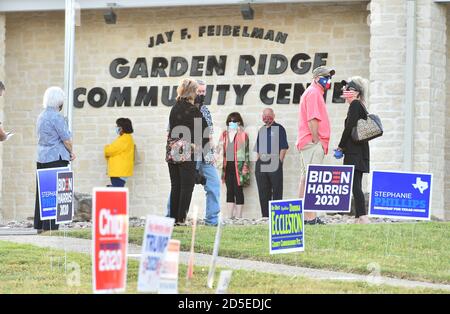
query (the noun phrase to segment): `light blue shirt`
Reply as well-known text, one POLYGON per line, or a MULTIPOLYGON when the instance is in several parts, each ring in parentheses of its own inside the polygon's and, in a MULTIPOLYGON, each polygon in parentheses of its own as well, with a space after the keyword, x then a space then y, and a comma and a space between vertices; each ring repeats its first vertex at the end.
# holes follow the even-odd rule
POLYGON ((70 133, 66 122, 63 116, 59 112, 57 108, 46 108, 39 116, 37 120, 37 135, 38 141, 37 162, 46 163, 60 160, 60 156, 62 160, 70 161, 70 156, 69 152, 62 142, 71 139, 71 133, 70 133))

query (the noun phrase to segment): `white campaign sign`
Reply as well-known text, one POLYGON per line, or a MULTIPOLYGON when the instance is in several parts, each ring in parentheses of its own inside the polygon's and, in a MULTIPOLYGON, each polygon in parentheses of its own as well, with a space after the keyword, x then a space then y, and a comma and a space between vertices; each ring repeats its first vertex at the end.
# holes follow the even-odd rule
POLYGON ((163 294, 178 294, 178 268, 179 262, 180 244, 180 240, 170 240, 165 258, 162 265, 159 283, 158 293, 163 294))
POLYGON ((158 292, 159 284, 163 261, 165 257, 170 239, 172 234, 175 219, 157 216, 148 215, 143 239, 141 259, 140 264, 138 278, 138 291, 143 292, 158 292))

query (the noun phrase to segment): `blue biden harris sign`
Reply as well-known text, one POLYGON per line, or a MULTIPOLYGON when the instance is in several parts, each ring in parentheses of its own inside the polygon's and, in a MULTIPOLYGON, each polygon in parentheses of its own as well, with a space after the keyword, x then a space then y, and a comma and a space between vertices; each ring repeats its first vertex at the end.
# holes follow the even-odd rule
POLYGON ((422 173, 400 172, 372 171, 371 190, 369 206, 369 216, 378 217, 397 218, 421 220, 430 220, 430 211, 432 191, 432 174, 422 173))

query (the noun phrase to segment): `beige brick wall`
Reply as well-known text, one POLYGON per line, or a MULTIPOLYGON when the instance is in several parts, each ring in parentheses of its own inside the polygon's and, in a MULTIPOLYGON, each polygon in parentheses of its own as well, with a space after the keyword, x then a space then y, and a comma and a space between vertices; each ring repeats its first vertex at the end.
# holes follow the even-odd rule
MULTIPOLYGON (((443 191, 444 191, 445 120, 446 36, 446 7, 427 0, 418 0, 417 5, 417 35, 416 80, 413 171, 433 173, 433 192, 432 215, 443 218, 445 208, 443 191)), ((406 28, 406 1, 371 0, 371 13, 370 71, 371 83, 371 108, 382 116, 385 129, 385 134, 389 134, 372 143, 372 158, 375 169, 393 169, 397 170, 403 168, 403 146, 402 142, 405 122, 404 111, 406 28)))
POLYGON ((427 122, 423 125, 418 124, 421 128, 416 129, 415 155, 416 171, 427 171, 433 173, 433 194, 432 215, 443 217, 445 209, 444 198, 445 143, 446 79, 446 7, 426 0, 418 1, 418 40, 417 44, 419 59, 424 65, 418 67, 417 71, 418 75, 416 82, 416 86, 429 91, 429 94, 417 95, 416 104, 416 119, 427 122), (428 134, 428 139, 422 140, 419 135, 428 134), (427 160, 427 164, 423 164, 423 158, 427 160))
POLYGON ((403 156, 403 150, 402 145, 403 139, 404 119, 403 114, 404 92, 405 35, 406 31, 405 8, 404 1, 372 0, 370 6, 370 109, 381 116, 386 136, 371 141, 371 154, 372 170, 397 170, 402 168, 403 156))
MULTIPOLYGON (((306 5, 284 4, 275 6, 257 5, 254 21, 243 21, 237 6, 207 8, 199 14, 198 9, 185 8, 126 10, 119 10, 117 25, 105 25, 101 11, 82 12, 81 25, 76 31, 76 86, 91 88, 98 86, 110 91, 112 86, 176 85, 180 78, 113 79, 108 72, 110 62, 119 56, 132 60, 138 57, 145 57, 149 60, 154 56, 183 56, 188 58, 193 55, 228 55, 226 77, 203 77, 209 84, 253 84, 242 106, 234 106, 234 96, 229 92, 225 106, 211 105, 211 109, 216 127, 222 128, 227 114, 236 110, 241 112, 246 125, 254 130, 261 125, 261 111, 266 107, 259 100, 259 90, 265 83, 309 83, 312 74, 297 75, 288 69, 285 74, 277 76, 255 76, 237 77, 236 72, 238 57, 242 54, 254 55, 280 53, 290 57, 302 51, 311 55, 317 52, 329 52, 327 64, 335 66, 337 72, 336 81, 355 75, 369 76, 369 28, 366 22, 367 14, 366 5, 352 4, 352 11, 345 5, 306 5), (194 30, 201 25, 210 25, 212 20, 217 25, 244 25, 275 29, 290 34, 285 45, 256 39, 222 37, 198 38, 195 34, 191 40, 183 42, 179 40, 150 49, 146 48, 148 36, 170 30, 177 32, 184 27, 194 30)), ((63 84, 64 16, 63 12, 7 14, 7 46, 8 102, 5 108, 8 124, 13 125, 17 133, 14 144, 5 148, 3 197, 5 217, 19 219, 33 215, 35 184, 35 120, 40 111, 41 98, 47 86, 63 84)), ((129 182, 132 216, 164 212, 170 185, 167 167, 164 161, 164 139, 169 110, 166 106, 135 108, 93 108, 86 103, 84 109, 74 109, 74 133, 75 151, 78 157, 73 166, 76 178, 76 189, 81 192, 90 192, 94 186, 105 186, 108 182, 102 151, 104 145, 114 139, 114 122, 117 117, 124 116, 131 118, 135 127, 135 138, 143 163, 135 167, 135 175, 129 182)), ((298 106, 292 105, 273 105, 279 122, 287 128, 290 149, 285 166, 285 198, 297 197, 299 174, 299 157, 295 147, 298 106)), ((331 92, 327 100, 332 127, 331 148, 335 147, 342 131, 347 105, 331 103, 331 92)), ((256 217, 260 215, 255 178, 245 192, 246 202, 244 216, 256 217)), ((204 193, 201 187, 196 187, 191 207, 198 205, 203 216, 204 193)), ((252 147, 256 137, 251 133, 250 140, 252 147)), ((327 162, 332 163, 334 158, 327 156, 327 162)))
MULTIPOLYGON (((444 202, 446 210, 445 215, 446 219, 450 219, 450 81, 447 79, 446 89, 447 93, 446 104, 446 115, 445 128, 446 132, 445 139, 445 172, 444 183, 445 181, 444 194, 445 198, 444 202)), ((447 67, 447 78, 450 76, 450 23, 450 8, 447 6, 447 67)))
MULTIPOLYGON (((3 81, 6 85, 5 78, 5 15, 0 13, 0 81, 3 81)), ((0 192, 2 189, 2 185, 3 163, 3 145, 0 145, 0 192)), ((0 97, 0 122, 4 122, 4 97, 0 97)), ((2 202, 3 199, 0 193, 0 223, 3 221, 2 202)))

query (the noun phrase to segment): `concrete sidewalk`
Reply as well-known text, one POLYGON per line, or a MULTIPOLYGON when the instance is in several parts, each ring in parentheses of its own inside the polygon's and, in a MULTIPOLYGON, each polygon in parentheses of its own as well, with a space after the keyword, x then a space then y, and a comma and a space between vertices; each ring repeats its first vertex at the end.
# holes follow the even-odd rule
MULTIPOLYGON (((218 257, 216 267, 237 270, 243 270, 261 272, 280 275, 305 277, 317 280, 333 280, 360 281, 375 284, 383 284, 393 286, 409 288, 425 288, 438 289, 450 291, 450 285, 429 283, 425 282, 415 281, 378 276, 375 277, 371 276, 324 270, 293 266, 248 260, 223 257, 218 257)), ((30 244, 41 247, 45 247, 64 250, 64 248, 68 251, 88 254, 92 254, 91 240, 85 239, 30 235, 22 236, 4 236, 0 237, 0 241, 9 241, 24 244, 30 244)), ((195 253, 195 265, 200 266, 209 267, 211 260, 211 255, 195 253)), ((141 247, 133 244, 129 244, 128 254, 131 259, 138 259, 141 252, 141 247)), ((180 263, 188 264, 189 252, 180 252, 180 263)))

